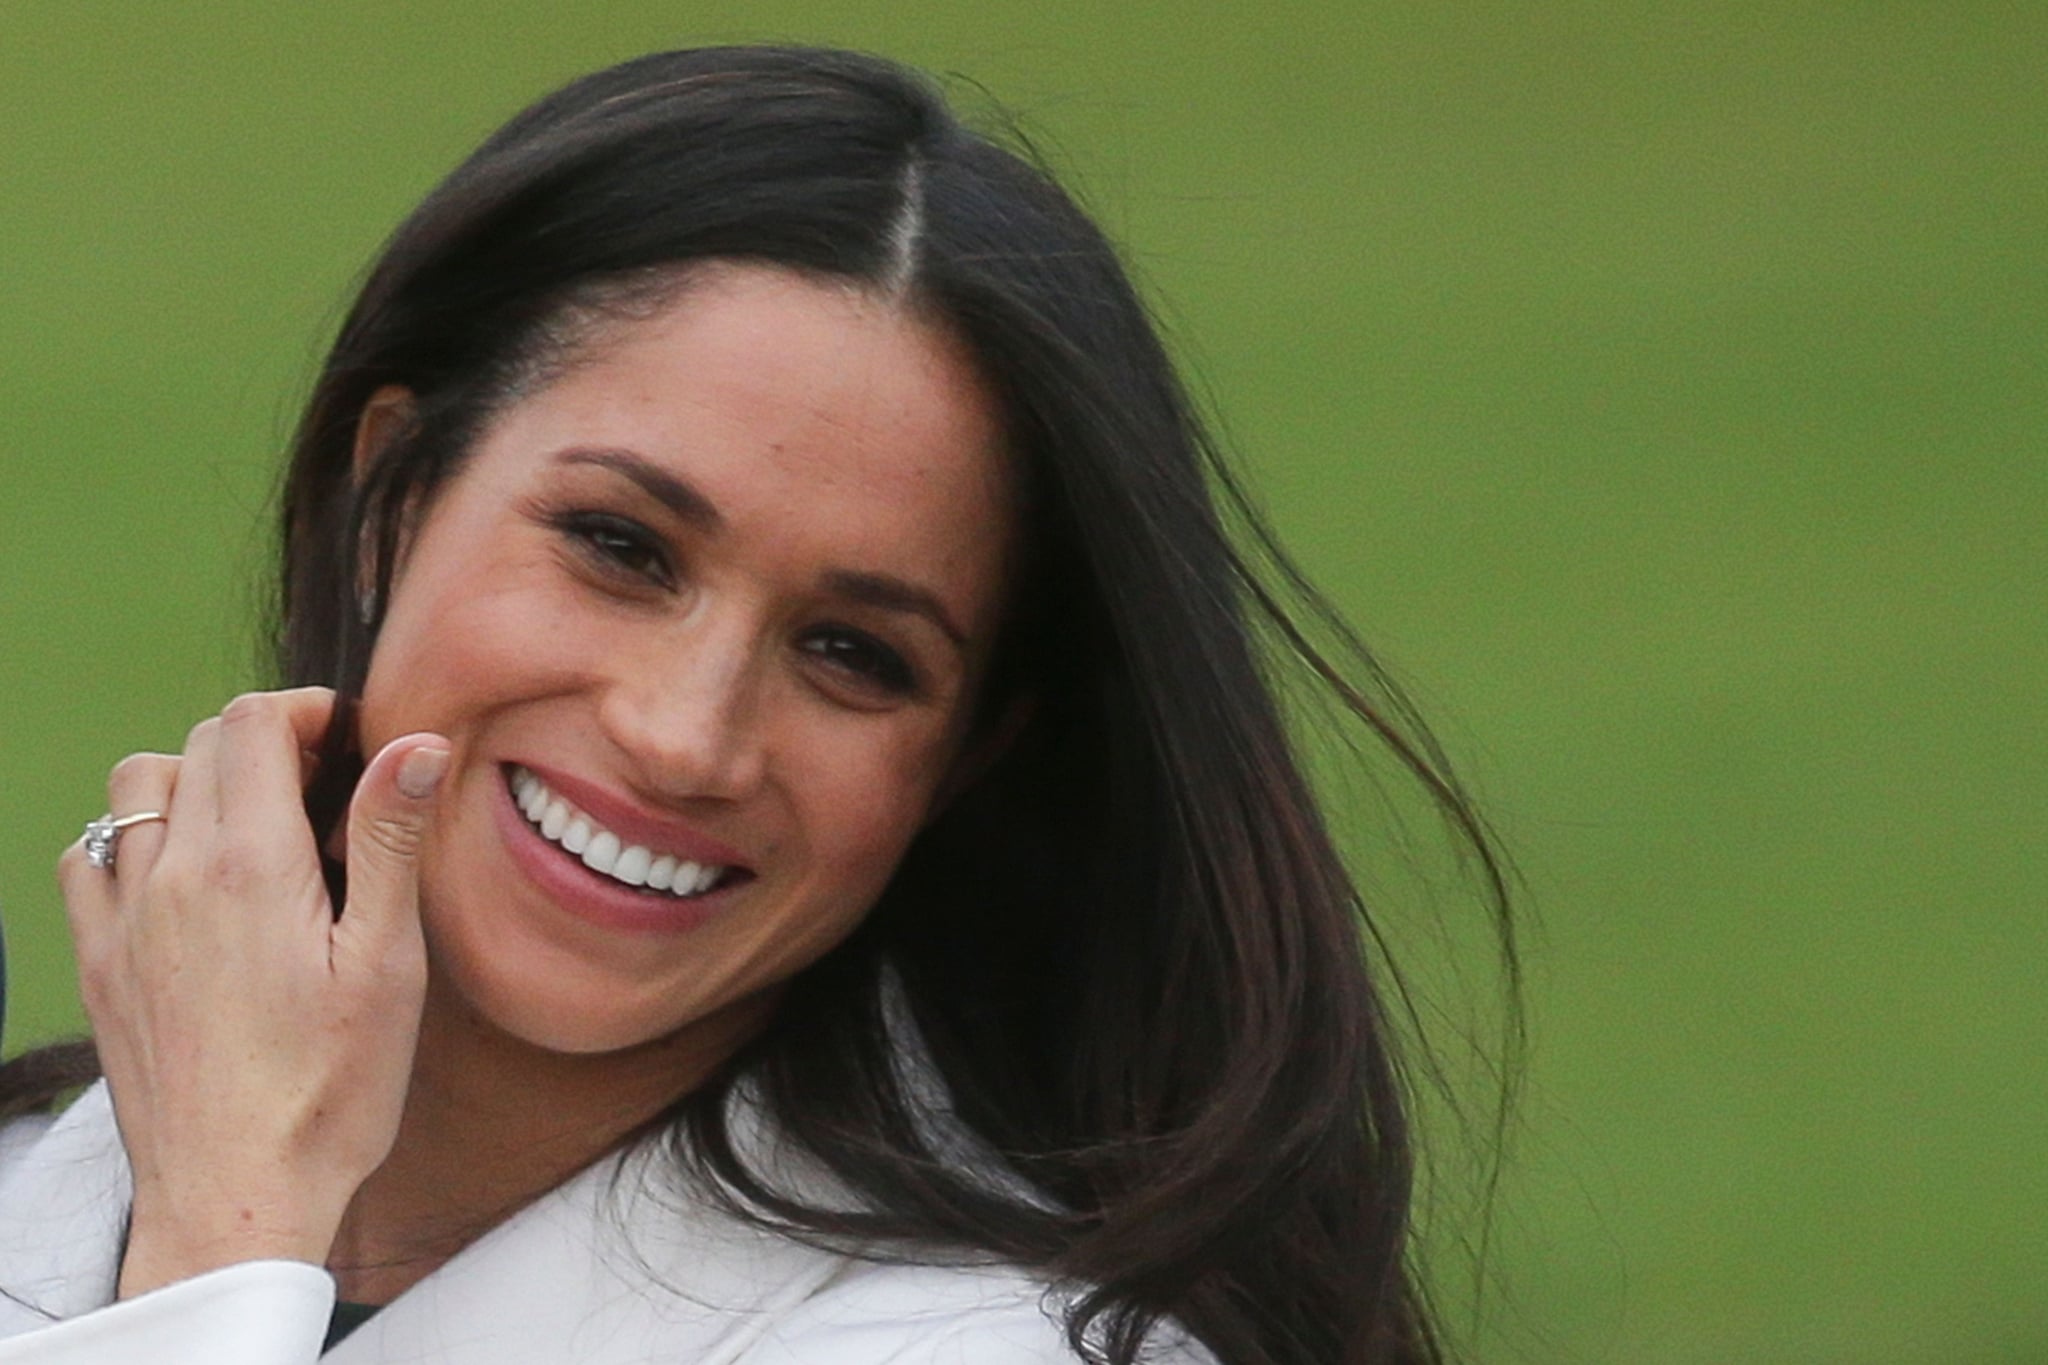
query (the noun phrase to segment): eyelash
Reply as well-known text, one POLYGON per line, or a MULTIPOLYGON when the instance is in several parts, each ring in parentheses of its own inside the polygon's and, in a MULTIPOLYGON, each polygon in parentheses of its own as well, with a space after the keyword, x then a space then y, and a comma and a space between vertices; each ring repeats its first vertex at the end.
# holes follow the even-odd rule
POLYGON ((675 582, 674 568, 659 536, 636 521, 610 513, 576 510, 550 514, 547 519, 552 528, 575 544, 580 553, 608 573, 636 578, 661 587, 672 587, 675 582))
MULTIPOLYGON (((549 513, 544 520, 559 534, 574 544, 578 553, 604 574, 666 589, 676 586, 676 573, 669 553, 658 534, 634 520, 611 513, 583 510, 549 513)), ((864 631, 828 624, 805 633, 798 647, 835 670, 890 695, 913 695, 918 689, 918 678, 907 660, 896 650, 864 631)))
POLYGON ((837 670, 853 675, 891 695, 909 695, 917 692, 917 680, 907 661, 895 650, 863 632, 836 626, 828 626, 806 633, 801 647, 837 670))

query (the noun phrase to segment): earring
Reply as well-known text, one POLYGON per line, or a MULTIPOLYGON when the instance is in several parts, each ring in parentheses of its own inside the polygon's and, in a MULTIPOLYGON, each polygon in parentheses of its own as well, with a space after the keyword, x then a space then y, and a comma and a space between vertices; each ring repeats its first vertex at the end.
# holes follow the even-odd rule
POLYGON ((377 595, 374 589, 366 586, 360 589, 357 594, 356 603, 359 622, 365 626, 370 625, 376 617, 378 604, 377 595))

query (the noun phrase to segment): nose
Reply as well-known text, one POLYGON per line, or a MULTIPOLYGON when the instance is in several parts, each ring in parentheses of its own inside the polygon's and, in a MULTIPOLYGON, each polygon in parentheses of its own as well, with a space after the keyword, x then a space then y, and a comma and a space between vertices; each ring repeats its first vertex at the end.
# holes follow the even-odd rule
POLYGON ((766 767, 758 654, 746 621, 697 618, 673 628, 647 631, 645 637, 617 651, 599 706, 599 727, 638 775, 650 795, 669 801, 742 798, 760 784, 766 767))

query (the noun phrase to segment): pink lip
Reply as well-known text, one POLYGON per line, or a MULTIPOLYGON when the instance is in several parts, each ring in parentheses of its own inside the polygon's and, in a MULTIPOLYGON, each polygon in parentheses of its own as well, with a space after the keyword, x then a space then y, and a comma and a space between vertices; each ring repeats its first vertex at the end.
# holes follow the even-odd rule
POLYGON ((657 855, 670 853, 685 861, 740 867, 746 861, 741 853, 699 832, 680 820, 646 812, 631 802, 595 785, 540 765, 523 762, 517 765, 525 767, 556 793, 627 843, 644 845, 657 855))
MULTIPOLYGON (((579 918, 608 930, 642 934, 671 934, 689 932, 722 912, 751 877, 730 878, 703 895, 686 898, 634 889, 585 867, 577 857, 542 837, 517 808, 508 786, 502 782, 493 814, 513 864, 554 903, 579 918)), ((581 795, 571 795, 550 772, 541 778, 572 803, 583 806, 581 795)), ((602 823, 620 833, 609 817, 588 811, 602 823)), ((719 844, 697 837, 694 846, 720 849, 719 844)), ((686 841, 672 841, 664 851, 680 851, 686 841)), ((712 855, 703 861, 720 861, 712 855)))

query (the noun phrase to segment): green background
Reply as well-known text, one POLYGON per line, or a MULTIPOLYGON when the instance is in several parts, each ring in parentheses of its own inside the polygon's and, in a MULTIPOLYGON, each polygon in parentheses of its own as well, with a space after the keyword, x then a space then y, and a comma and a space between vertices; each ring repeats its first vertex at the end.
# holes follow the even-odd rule
MULTIPOLYGON (((101 804, 103 770, 128 749, 177 747, 187 726, 249 682, 274 454, 348 285, 390 224, 467 146, 527 98, 579 71, 659 45, 764 37, 852 43, 972 77, 1018 110, 1130 252, 1289 543, 1419 692, 1518 857, 1528 888, 1531 1046, 1513 1153, 1497 1200, 1480 1358, 1489 1362, 2036 1362, 2048 1359, 2048 916, 2044 913, 2048 508, 2040 435, 2048 415, 2048 7, 2030 3, 1769 5, 1728 3, 940 4, 32 4, 0 0, 0 891, 14 964, 9 1051, 78 1026, 51 860, 101 804)), ((1440 1000, 1484 988, 1483 935, 1456 920, 1411 942, 1440 1000)), ((1382 844, 1365 802, 1345 809, 1358 848, 1382 844)), ((1447 1216, 1443 1249, 1490 1226, 1447 1216)))

